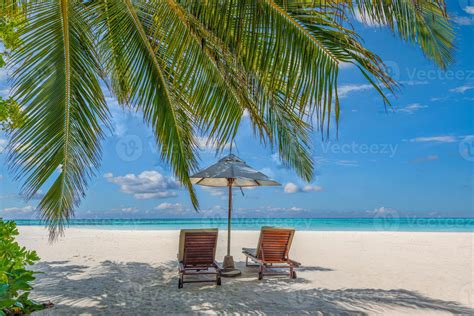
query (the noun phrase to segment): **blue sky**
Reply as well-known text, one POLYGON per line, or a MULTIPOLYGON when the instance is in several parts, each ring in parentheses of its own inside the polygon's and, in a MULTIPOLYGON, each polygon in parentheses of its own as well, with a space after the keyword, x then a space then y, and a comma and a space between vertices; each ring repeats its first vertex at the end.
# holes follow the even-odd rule
MULTIPOLYGON (((248 120, 244 119, 236 140, 235 153, 252 166, 282 183, 282 187, 260 188, 235 192, 235 217, 367 217, 389 214, 404 216, 435 217, 439 216, 474 217, 473 171, 474 165, 474 126, 473 122, 474 84, 474 1, 448 1, 448 9, 453 19, 456 30, 456 62, 443 72, 424 57, 420 50, 401 41, 384 29, 362 24, 356 25, 368 47, 378 53, 391 69, 393 76, 403 85, 397 97, 392 99, 394 110, 385 111, 382 100, 353 67, 344 67, 339 81, 342 100, 342 108, 338 140, 334 134, 323 143, 320 134, 313 133, 313 156, 316 162, 316 175, 313 183, 305 183, 292 171, 283 167, 274 152, 261 146, 253 136, 248 120)), ((108 101, 112 108, 114 130, 103 143, 103 161, 96 178, 91 181, 86 197, 76 212, 76 218, 137 218, 220 217, 226 214, 226 189, 213 189, 197 188, 202 210, 198 215, 192 210, 188 196, 171 175, 169 168, 161 161, 154 145, 152 135, 136 113, 122 111, 110 97, 108 101)), ((24 201, 18 194, 20 183, 14 181, 6 166, 5 154, 0 154, 0 216, 7 218, 36 218, 35 208, 39 200, 24 201)), ((206 167, 220 158, 214 154, 212 146, 203 139, 200 154, 200 167, 206 167)), ((0 96, 8 95, 7 73, 3 71, 0 75, 0 96)), ((6 144, 6 135, 0 135, 0 150, 6 144)))

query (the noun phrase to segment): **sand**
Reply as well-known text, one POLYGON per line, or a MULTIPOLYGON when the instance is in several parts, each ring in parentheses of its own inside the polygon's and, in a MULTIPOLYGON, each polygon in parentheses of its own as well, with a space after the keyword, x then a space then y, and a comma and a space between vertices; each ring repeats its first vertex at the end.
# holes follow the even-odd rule
MULTIPOLYGON (((297 232, 291 252, 292 258, 303 263, 295 281, 285 277, 270 277, 257 281, 256 268, 245 268, 244 257, 240 252, 241 247, 255 247, 259 233, 254 231, 233 231, 233 255, 243 274, 240 278, 224 279, 220 287, 208 283, 188 284, 178 291, 176 255, 179 231, 136 231, 68 228, 65 237, 52 245, 48 243, 46 230, 39 227, 20 227, 20 243, 37 251, 42 260, 33 268, 44 273, 38 276, 33 294, 36 299, 53 301, 56 307, 38 314, 51 315, 168 315, 195 314, 310 315, 444 315, 457 314, 474 315, 474 233, 340 232, 297 232)), ((225 251, 225 231, 220 231, 218 258, 221 262, 225 251)))

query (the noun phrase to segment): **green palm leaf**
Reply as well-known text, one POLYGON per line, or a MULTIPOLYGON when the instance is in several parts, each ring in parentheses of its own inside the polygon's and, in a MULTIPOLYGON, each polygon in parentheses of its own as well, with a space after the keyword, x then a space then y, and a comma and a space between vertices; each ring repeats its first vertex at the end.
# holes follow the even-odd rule
POLYGON ((45 185, 50 185, 48 190, 38 207, 43 217, 50 225, 51 238, 62 232, 64 225, 73 214, 74 209, 85 194, 85 188, 94 168, 98 167, 100 160, 100 140, 103 135, 103 124, 108 122, 108 112, 98 80, 99 69, 96 57, 92 53, 92 35, 77 1, 45 1, 32 7, 28 14, 28 22, 20 31, 22 42, 12 57, 14 63, 19 66, 14 75, 14 94, 19 102, 25 107, 26 119, 22 127, 12 135, 9 159, 18 177, 25 177, 23 189, 25 197, 31 197, 45 185))
POLYGON ((453 46, 454 34, 453 29, 449 21, 444 1, 430 0, 405 0, 375 1, 360 0, 356 1, 347 1, 353 14, 359 14, 364 19, 370 22, 388 26, 392 31, 403 39, 419 45, 427 57, 435 61, 443 69, 453 61, 453 46))
POLYGON ((197 165, 194 150, 193 122, 182 107, 178 107, 178 97, 170 87, 169 82, 165 76, 164 70, 148 38, 143 25, 137 14, 137 10, 130 1, 110 0, 98 1, 99 19, 103 21, 101 37, 99 45, 104 45, 104 49, 112 48, 111 58, 107 62, 106 67, 115 83, 112 88, 122 102, 126 101, 135 108, 143 112, 145 121, 152 126, 158 145, 160 145, 162 158, 170 163, 177 177, 190 193, 193 205, 197 207, 198 203, 195 193, 189 178, 190 172, 194 170, 197 165), (117 80, 123 81, 117 84, 117 80))
POLYGON ((166 83, 170 91, 175 97, 177 107, 194 120, 196 132, 207 134, 211 138, 217 140, 220 148, 234 138, 243 112, 247 108, 245 104, 240 103, 238 92, 222 77, 216 62, 203 50, 200 42, 186 27, 183 21, 170 4, 160 1, 149 1, 139 4, 140 19, 143 23, 147 34, 153 46, 158 61, 164 70, 166 83))
POLYGON ((220 149, 235 137, 244 112, 248 113, 256 133, 262 142, 276 148, 284 162, 308 182, 314 176, 309 133, 315 128, 329 132, 332 121, 339 122, 340 106, 337 91, 339 69, 342 63, 353 63, 389 104, 388 94, 395 92, 397 85, 385 70, 385 66, 378 56, 364 47, 361 39, 350 26, 349 16, 357 14, 376 23, 388 25, 400 37, 421 47, 427 56, 444 68, 452 59, 453 35, 442 1, 417 0, 359 1, 222 0, 216 1, 182 0, 99 0, 82 2, 77 0, 17 1, 5 0, 0 4, 0 12, 6 16, 27 12, 27 22, 21 29, 21 44, 9 63, 17 67, 14 74, 15 98, 23 108, 27 118, 24 126, 13 133, 9 160, 17 176, 25 180, 24 193, 31 198, 40 188, 49 187, 38 208, 51 227, 51 238, 60 232, 85 193, 87 183, 100 161, 100 141, 109 116, 99 82, 103 80, 121 103, 143 113, 146 123, 152 127, 163 159, 169 162, 176 176, 189 191, 193 205, 197 208, 198 203, 188 176, 197 166, 195 134, 205 134, 217 140, 220 149))

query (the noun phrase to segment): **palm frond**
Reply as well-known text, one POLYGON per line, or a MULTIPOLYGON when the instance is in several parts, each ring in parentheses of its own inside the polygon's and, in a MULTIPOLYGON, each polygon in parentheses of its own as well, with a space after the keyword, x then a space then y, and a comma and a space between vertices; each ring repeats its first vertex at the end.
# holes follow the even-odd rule
POLYGON ((111 50, 106 68, 114 82, 113 86, 116 93, 121 101, 127 101, 133 107, 142 111, 146 122, 151 125, 164 160, 170 163, 176 176, 189 192, 194 206, 198 208, 198 202, 193 188, 189 178, 190 172, 196 168, 197 164, 194 149, 193 122, 182 107, 178 106, 179 102, 177 95, 173 93, 165 76, 165 71, 158 58, 146 33, 143 25, 137 14, 137 8, 128 0, 104 0, 96 2, 99 9, 94 12, 100 14, 99 19, 103 20, 100 45, 111 50))
POLYGON ((21 128, 12 134, 9 161, 18 178, 24 178, 23 193, 29 199, 44 187, 49 187, 38 208, 43 218, 48 222, 50 229, 50 237, 54 239, 62 230, 83 196, 89 179, 99 165, 101 156, 100 140, 103 136, 103 125, 107 126, 109 115, 98 80, 99 67, 92 46, 92 34, 79 2, 74 0, 49 1, 36 4, 28 11, 28 22, 20 30, 21 45, 14 52, 11 62, 19 67, 14 72, 13 90, 16 100, 24 107, 25 121, 21 128))
POLYGON ((31 198, 40 188, 49 187, 38 209, 49 224, 52 238, 61 232, 85 192, 87 183, 100 159, 100 141, 109 116, 99 82, 100 78, 105 81, 120 103, 143 112, 145 121, 152 127, 163 159, 170 163, 176 176, 189 191, 193 205, 197 208, 198 203, 188 175, 197 167, 195 133, 205 133, 215 139, 221 148, 236 135, 244 111, 248 112, 255 132, 263 143, 277 149, 284 163, 295 170, 304 179, 310 181, 314 175, 309 133, 313 130, 313 121, 322 133, 329 132, 333 120, 338 124, 340 113, 340 104, 337 91, 339 69, 342 63, 353 63, 380 94, 385 102, 389 104, 388 94, 395 92, 397 84, 387 73, 381 59, 365 47, 349 23, 349 14, 387 26, 402 38, 421 47, 427 56, 444 68, 452 59, 453 35, 442 0, 229 0, 211 1, 189 0, 97 0, 91 1, 69 0, 4 0, 0 4, 0 13, 4 16, 27 13, 27 23, 20 26, 21 42, 9 63, 15 66, 14 85, 16 99, 24 110, 26 121, 12 136, 9 161, 17 177, 24 179, 23 193, 31 198))
POLYGON ((239 91, 234 90, 231 82, 225 80, 216 61, 203 49, 200 41, 186 26, 177 7, 173 1, 164 2, 160 1, 147 1, 138 6, 140 19, 151 42, 158 61, 164 70, 166 83, 170 91, 178 102, 176 104, 191 117, 196 125, 197 132, 206 134, 211 138, 217 140, 216 144, 220 150, 234 138, 242 116, 243 110, 247 108, 241 101, 239 91))
MULTIPOLYGON (((257 115, 263 117, 270 133, 262 133, 262 129, 257 129, 262 139, 267 139, 278 148, 283 160, 295 152, 306 153, 292 158, 290 165, 305 179, 312 179, 312 164, 308 165, 310 154, 305 140, 309 125, 301 123, 315 112, 319 129, 328 129, 333 113, 338 119, 340 109, 336 90, 339 65, 344 62, 358 63, 361 69, 380 79, 391 90, 395 84, 386 73, 376 56, 366 51, 360 52, 362 47, 354 33, 342 28, 332 20, 330 15, 322 11, 311 12, 312 29, 289 14, 276 2, 267 0, 253 1, 221 1, 217 2, 187 1, 177 1, 186 13, 187 25, 202 38, 203 47, 208 47, 210 52, 221 61, 228 78, 245 83, 236 86, 237 91, 246 91, 249 99, 258 107, 257 115), (284 130, 283 126, 294 126, 301 137, 295 142, 289 140, 283 141, 288 146, 282 146, 278 143, 284 140, 282 135, 274 134, 284 130), (290 145, 300 147, 289 149, 290 145)), ((373 83, 386 99, 382 91, 375 79, 373 83)))
POLYGON ((218 145, 223 145, 234 137, 244 109, 247 110, 256 130, 264 141, 268 139, 277 146, 282 155, 283 161, 287 163, 306 179, 311 178, 313 167, 310 157, 308 142, 308 127, 294 111, 284 108, 281 103, 270 108, 260 104, 256 91, 259 91, 257 78, 246 71, 244 66, 222 41, 206 29, 204 25, 177 3, 172 0, 168 0, 166 4, 162 2, 148 2, 142 8, 141 18, 162 64, 166 70, 166 78, 169 82, 170 91, 177 93, 183 107, 187 109, 197 109, 191 113, 201 123, 198 127, 210 132, 211 138, 219 140, 218 145))
POLYGON ((333 15, 339 19, 339 23, 349 15, 374 26, 387 27, 396 35, 402 39, 419 46, 427 57, 435 62, 444 69, 453 61, 454 41, 454 32, 447 13, 445 0, 321 0, 307 0, 281 1, 291 15, 298 15, 305 11, 310 13, 312 9, 320 8, 333 15))
POLYGON ((371 23, 388 26, 392 32, 401 38, 409 42, 417 44, 422 49, 426 56, 434 61, 444 70, 453 60, 454 40, 453 26, 450 24, 446 9, 446 4, 444 0, 380 0, 376 1, 368 0, 348 0, 346 2, 353 15, 358 14, 363 19, 371 23))

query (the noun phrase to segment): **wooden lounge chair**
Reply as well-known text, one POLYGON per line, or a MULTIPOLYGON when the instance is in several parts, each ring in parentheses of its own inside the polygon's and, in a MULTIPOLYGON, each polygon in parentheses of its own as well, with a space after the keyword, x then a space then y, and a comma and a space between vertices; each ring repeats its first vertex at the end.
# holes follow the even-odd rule
POLYGON ((186 229, 180 231, 179 250, 178 256, 179 266, 179 279, 178 288, 182 288, 184 283, 207 282, 214 282, 218 285, 221 285, 221 268, 215 260, 216 246, 217 245, 218 229, 186 229), (185 275, 216 275, 215 279, 210 279, 185 280, 185 275))
POLYGON ((250 248, 243 248, 243 253, 246 257, 246 266, 259 266, 259 274, 258 279, 262 280, 264 275, 281 275, 287 273, 279 272, 266 271, 267 268, 276 269, 289 269, 289 274, 290 278, 296 278, 296 273, 293 268, 299 267, 301 263, 291 260, 288 256, 295 230, 291 229, 267 227, 262 227, 258 244, 256 249, 250 248), (249 257, 252 262, 258 263, 252 265, 248 263, 249 257))

